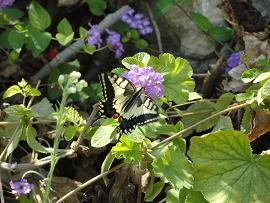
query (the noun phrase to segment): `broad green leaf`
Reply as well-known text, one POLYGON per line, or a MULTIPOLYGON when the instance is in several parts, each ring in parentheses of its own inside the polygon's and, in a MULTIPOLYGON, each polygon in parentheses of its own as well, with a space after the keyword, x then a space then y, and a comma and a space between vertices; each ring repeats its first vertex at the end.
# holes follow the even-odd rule
POLYGON ((23 105, 14 105, 10 106, 4 109, 4 110, 9 116, 20 117, 25 116, 30 117, 31 113, 31 110, 27 108, 23 105))
POLYGON ((258 59, 260 60, 256 61, 256 66, 268 66, 269 68, 270 64, 270 60, 268 59, 258 59))
POLYGON ((252 126, 253 116, 253 112, 251 108, 250 107, 246 107, 245 110, 241 123, 241 131, 242 131, 247 134, 250 133, 251 128, 252 126))
POLYGON ((191 190, 189 194, 187 196, 185 203, 208 203, 208 202, 204 197, 201 192, 197 191, 191 190))
MULTIPOLYGON (((140 35, 138 31, 135 29, 131 29, 131 30, 127 32, 127 36, 132 39, 135 40, 136 40, 140 39, 140 35)), ((147 44, 148 46, 148 43, 147 44)))
POLYGON ((16 131, 15 129, 13 136, 12 134, 12 138, 14 139, 10 140, 10 142, 7 149, 5 157, 6 160, 10 154, 16 149, 19 143, 22 133, 23 129, 23 125, 21 124, 17 126, 16 127, 16 131))
MULTIPOLYGON (((6 15, 7 15, 8 19, 13 21, 22 17, 23 17, 24 13, 24 12, 16 8, 6 8, 0 11, 2 12, 2 13, 6 15)), ((0 21, 1 23, 3 22, 1 21, 0 21)))
POLYGON ((4 100, 6 98, 8 98, 17 94, 22 94, 22 91, 19 86, 15 85, 14 85, 10 87, 4 92, 3 96, 4 100))
POLYGON ((143 126, 138 126, 131 132, 127 134, 127 138, 128 137, 130 141, 137 143, 139 143, 143 142, 143 141, 145 138, 146 130, 145 125, 143 126))
POLYGON ((175 4, 174 0, 159 0, 155 3, 153 11, 154 13, 154 17, 155 19, 159 19, 159 18, 167 13, 171 7, 175 4))
POLYGON ((178 203, 179 201, 179 190, 174 189, 170 189, 166 194, 166 203, 178 203))
POLYGON ((124 157, 126 163, 131 163, 132 161, 139 162, 142 160, 143 156, 143 149, 142 144, 133 142, 126 136, 124 135, 122 135, 119 142, 113 147, 111 151, 112 155, 116 157, 117 158, 124 157))
POLYGON ((226 93, 220 96, 216 103, 216 109, 219 111, 226 109, 232 102, 234 98, 234 94, 229 92, 230 93, 226 93))
POLYGON ((192 187, 193 178, 192 176, 193 170, 191 162, 188 159, 182 151, 177 147, 172 145, 167 148, 162 156, 156 159, 152 162, 153 169, 154 171, 154 175, 161 178, 165 183, 169 183, 172 187, 178 190, 179 190, 183 187, 190 188, 192 187))
POLYGON ((220 117, 216 125, 213 129, 212 132, 215 132, 221 130, 228 130, 232 129, 232 130, 234 129, 233 126, 231 119, 229 116, 220 116, 220 117))
POLYGON ((74 33, 72 33, 69 35, 65 35, 61 33, 57 33, 56 36, 57 41, 62 45, 65 46, 69 44, 73 39, 74 37, 74 33))
POLYGON ((165 184, 163 181, 159 181, 159 182, 154 183, 152 187, 151 186, 151 191, 147 190, 144 197, 144 201, 149 202, 153 202, 153 201, 159 194, 162 190, 165 184))
POLYGON ((14 63, 18 62, 19 58, 19 52, 22 50, 20 49, 14 49, 9 53, 8 58, 9 63, 13 64, 14 63))
POLYGON ((257 83, 267 79, 270 78, 270 72, 266 72, 259 74, 253 82, 253 83, 257 83))
POLYGON ((264 84, 262 88, 262 94, 265 96, 270 96, 270 79, 268 79, 264 84))
POLYGON ((119 124, 118 122, 113 119, 105 119, 101 124, 101 125, 95 132, 91 140, 91 146, 94 147, 98 148, 103 147, 110 143, 114 138, 114 133, 116 129, 119 124))
POLYGON ((208 34, 215 40, 221 42, 225 42, 231 40, 234 32, 233 31, 231 28, 224 26, 222 26, 220 27, 217 26, 212 28, 208 31, 208 34))
MULTIPOLYGON (((216 106, 214 103, 207 101, 203 101, 201 102, 197 102, 193 104, 184 112, 184 116, 182 120, 183 123, 185 127, 186 128, 210 116, 214 113, 216 112, 216 106)), ((216 124, 219 118, 218 116, 211 119, 209 120, 200 125, 195 128, 196 131, 199 132, 210 129, 211 128, 216 124)))
POLYGON ((19 203, 33 203, 33 200, 32 200, 28 198, 23 196, 20 196, 15 199, 18 199, 19 203))
POLYGON ((243 72, 241 78, 241 79, 244 83, 248 83, 254 80, 262 71, 256 68, 253 68, 249 69, 243 72))
POLYGON ((28 144, 34 151, 46 154, 50 153, 52 151, 51 148, 47 148, 40 144, 36 139, 37 133, 35 129, 31 126, 27 126, 26 129, 27 142, 28 144))
POLYGON ((85 46, 84 44, 82 48, 84 49, 82 50, 89 54, 91 55, 96 51, 96 47, 94 46, 89 46, 88 44, 85 44, 85 46))
POLYGON ((198 99, 202 99, 202 97, 199 93, 195 92, 190 92, 189 95, 188 101, 197 100, 198 99))
MULTIPOLYGON (((103 173, 109 171, 113 162, 115 159, 115 157, 111 154, 113 153, 109 152, 102 163, 101 169, 101 173, 103 173)), ((109 180, 106 175, 105 177, 104 175, 103 179, 106 186, 108 186, 109 182, 109 180)))
POLYGON ((190 15, 194 23, 202 30, 206 32, 214 26, 209 20, 208 18, 201 14, 196 12, 190 12, 190 15))
POLYGON ((143 67, 147 66, 148 63, 150 59, 150 55, 144 52, 140 52, 136 54, 132 57, 127 57, 123 59, 121 60, 123 61, 121 61, 124 66, 128 69, 130 68, 131 67, 129 66, 134 64, 140 66, 138 67, 143 67))
POLYGON ((13 49, 17 49, 22 48, 24 44, 26 41, 25 33, 17 31, 18 30, 11 30, 9 33, 8 37, 8 41, 10 45, 13 49))
POLYGON ((51 38, 51 34, 47 32, 43 32, 34 28, 30 26, 28 26, 29 35, 29 39, 26 44, 27 49, 32 51, 33 56, 36 57, 43 51, 47 48, 50 42, 51 38))
POLYGON ((60 33, 67 36, 73 33, 73 30, 71 25, 69 21, 65 18, 63 18, 59 23, 57 26, 57 30, 59 34, 60 33))
POLYGON ((34 88, 32 88, 28 91, 27 96, 33 96, 34 97, 42 95, 41 94, 41 93, 38 89, 34 88))
POLYGON ((71 125, 69 126, 65 129, 64 136, 67 141, 68 141, 72 140, 74 136, 75 136, 78 131, 78 127, 75 125, 71 125))
POLYGON ((243 102, 251 99, 255 96, 253 92, 251 92, 247 91, 247 92, 237 94, 236 96, 235 94, 235 98, 237 102, 243 102))
POLYGON ((105 10, 107 6, 107 4, 105 0, 86 0, 86 2, 88 5, 91 13, 93 13, 93 14, 98 16, 103 15, 105 10))
POLYGON ((33 117, 40 118, 45 118, 50 119, 52 118, 52 114, 55 112, 52 106, 52 105, 46 97, 44 98, 40 101, 40 102, 36 104, 31 106, 32 113, 33 117))
POLYGON ((163 83, 165 92, 165 96, 166 96, 168 100, 171 100, 177 103, 183 103, 187 101, 189 97, 189 92, 193 92, 195 84, 193 79, 191 78, 193 73, 192 69, 188 61, 179 57, 175 58, 173 55, 166 53, 165 54, 161 54, 160 53, 159 58, 152 56, 148 64, 148 66, 154 67, 155 71, 156 71, 163 75, 164 75, 164 81, 163 83))
POLYGON ((139 49, 145 49, 149 47, 149 45, 147 41, 143 39, 139 39, 135 41, 135 47, 139 49))
POLYGON ((259 154, 252 154, 252 150, 246 135, 241 132, 229 130, 230 131, 221 131, 200 137, 192 137, 190 149, 188 153, 194 164, 195 173, 194 174, 194 190, 202 191, 205 199, 212 203, 232 203, 241 202, 252 203, 254 202, 259 203, 270 202, 270 196, 268 195, 270 191, 270 155, 266 153, 259 154))
POLYGON ((43 30, 47 28, 51 25, 51 18, 49 14, 38 2, 34 1, 30 4, 28 13, 29 17, 29 21, 32 26, 39 30, 43 30))
POLYGON ((88 30, 83 27, 80 27, 79 30, 80 39, 85 40, 87 36, 88 30))
POLYGON ((0 40, 1 48, 5 48, 10 49, 12 48, 7 39, 8 39, 9 33, 11 31, 10 29, 6 29, 6 30, 0 32, 0 40))
POLYGON ((117 74, 117 75, 121 75, 128 70, 124 68, 115 68, 110 72, 117 74))

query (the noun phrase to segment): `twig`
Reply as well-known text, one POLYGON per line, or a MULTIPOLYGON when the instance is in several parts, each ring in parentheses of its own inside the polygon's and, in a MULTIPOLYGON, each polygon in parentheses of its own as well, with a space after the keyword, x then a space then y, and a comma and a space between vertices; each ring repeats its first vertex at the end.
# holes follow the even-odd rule
POLYGON ((122 167, 125 163, 122 163, 120 164, 106 172, 102 173, 99 175, 89 180, 83 184, 78 186, 76 189, 71 191, 65 195, 56 202, 57 203, 63 202, 65 200, 70 196, 76 193, 84 188, 88 186, 107 175, 117 170, 122 167))
POLYGON ((146 2, 145 1, 145 5, 149 15, 151 21, 153 25, 153 29, 154 28, 157 40, 158 47, 159 51, 159 53, 163 53, 163 49, 162 44, 160 32, 157 24, 155 20, 154 19, 152 11, 148 3, 146 2))
POLYGON ((92 124, 95 118, 96 113, 99 111, 99 105, 97 104, 96 103, 93 107, 92 113, 91 114, 87 120, 87 122, 82 132, 77 140, 75 144, 72 148, 74 151, 75 152, 77 151, 85 136, 89 128, 92 124))
POLYGON ((242 108, 248 105, 250 105, 245 103, 243 104, 235 105, 217 113, 210 116, 204 119, 181 131, 165 139, 157 144, 150 147, 150 151, 151 150, 160 146, 164 144, 169 142, 170 141, 175 139, 184 133, 185 133, 193 129, 199 125, 202 124, 207 121, 215 117, 231 111, 242 108))
MULTIPOLYGON (((82 39, 78 39, 78 40, 65 49, 63 51, 56 55, 56 57, 47 64, 40 69, 35 75, 30 78, 33 83, 36 83, 38 80, 43 78, 47 76, 52 70, 53 69, 66 62, 69 60, 78 53, 79 53, 84 44, 84 42, 82 39)), ((124 6, 120 8, 120 9, 113 13, 108 15, 100 22, 98 26, 101 33, 102 33, 106 30, 105 29, 111 26, 117 22, 120 18, 123 13, 124 12, 125 12, 128 7, 129 6, 124 6)))

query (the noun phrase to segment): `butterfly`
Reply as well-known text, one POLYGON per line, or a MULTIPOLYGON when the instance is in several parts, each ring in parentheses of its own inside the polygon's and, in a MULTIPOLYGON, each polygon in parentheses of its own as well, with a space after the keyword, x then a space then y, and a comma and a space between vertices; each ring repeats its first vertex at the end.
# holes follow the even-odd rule
POLYGON ((98 76, 102 86, 104 99, 100 103, 101 114, 106 117, 111 118, 118 119, 119 124, 118 129, 120 130, 120 134, 125 133, 132 132, 137 125, 143 125, 152 122, 157 121, 159 116, 158 112, 158 108, 147 95, 144 94, 144 88, 137 89, 132 83, 123 77, 117 75, 113 73, 103 73, 98 76))

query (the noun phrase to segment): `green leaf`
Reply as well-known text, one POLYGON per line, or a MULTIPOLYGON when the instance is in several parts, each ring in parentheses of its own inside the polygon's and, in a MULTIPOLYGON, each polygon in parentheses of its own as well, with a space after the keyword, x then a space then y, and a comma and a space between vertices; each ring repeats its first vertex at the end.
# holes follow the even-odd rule
POLYGON ((202 97, 199 93, 195 92, 191 92, 189 93, 189 97, 188 101, 197 100, 198 99, 202 99, 202 97))
POLYGON ((27 126, 26 129, 27 142, 28 144, 34 151, 46 154, 50 153, 52 151, 51 148, 47 148, 40 144, 36 139, 37 133, 35 129, 31 126, 27 126))
MULTIPOLYGON (((18 19, 22 17, 23 17, 24 13, 24 12, 18 9, 14 8, 6 8, 0 11, 2 12, 2 13, 7 15, 8 19, 13 21, 18 19)), ((0 22, 2 23, 1 20, 0 22)))
POLYGON ((29 17, 29 21, 32 26, 39 30, 43 30, 47 28, 51 25, 51 18, 49 14, 38 2, 34 1, 30 4, 28 13, 29 17))
POLYGON ((114 136, 113 136, 116 129, 119 124, 118 122, 113 119, 105 119, 101 124, 101 125, 95 132, 91 140, 91 146, 94 147, 98 148, 103 147, 110 143, 114 138, 114 136))
POLYGON ((178 203, 179 201, 179 190, 174 189, 170 189, 166 194, 166 203, 178 203))
POLYGON ((214 25, 210 22, 208 18, 201 14, 196 12, 190 12, 190 15, 194 23, 202 30, 206 32, 211 29, 214 25))
POLYGON ((135 47, 139 49, 145 49, 149 47, 149 45, 147 41, 143 39, 138 39, 140 40, 136 40, 135 43, 135 47))
POLYGON ((130 140, 129 140, 127 136, 123 135, 122 135, 119 142, 113 147, 111 151, 112 155, 116 157, 117 158, 124 157, 126 163, 131 163, 132 161, 139 162, 142 160, 143 156, 143 149, 142 144, 133 142, 130 140))
POLYGON ((5 112, 10 116, 18 117, 27 116, 29 117, 31 114, 31 110, 27 108, 23 105, 14 105, 10 106, 4 109, 5 112))
POLYGON ((129 66, 134 64, 140 66, 138 67, 143 67, 147 66, 148 63, 150 59, 150 55, 144 52, 140 52, 136 54, 132 57, 127 57, 123 59, 121 60, 123 61, 121 61, 124 66, 128 69, 130 68, 131 67, 129 66))
POLYGON ((3 99, 8 98, 17 94, 22 94, 22 91, 19 86, 15 85, 14 85, 10 87, 4 92, 3 97, 3 99))
MULTIPOLYGON (((214 113, 216 112, 216 106, 214 103, 207 101, 203 101, 201 102, 197 102, 191 105, 185 112, 185 113, 189 113, 183 117, 182 121, 185 127, 186 128, 206 118, 210 116, 214 113)), ((218 121, 219 117, 218 116, 216 117, 211 119, 196 127, 195 130, 198 132, 204 131, 209 129, 213 127, 218 121)))
POLYGON ((8 58, 9 63, 13 64, 14 63, 18 62, 19 58, 19 53, 20 55, 19 51, 20 53, 21 49, 16 49, 18 50, 14 49, 9 53, 8 58))
POLYGON ((86 0, 86 2, 88 5, 91 13, 93 13, 93 14, 98 16, 103 15, 105 10, 107 6, 106 1, 104 0, 86 0))
POLYGON ((34 88, 31 88, 27 94, 27 96, 33 96, 34 97, 42 95, 41 94, 41 93, 38 89, 34 88))
POLYGON ((84 51, 88 54, 92 55, 96 50, 96 47, 94 46, 89 46, 88 44, 84 44, 86 45, 82 45, 84 46, 82 47, 84 51))
POLYGON ((188 61, 184 59, 179 57, 175 58, 173 55, 166 53, 165 54, 161 54, 160 53, 159 58, 152 56, 148 64, 148 66, 152 66, 155 70, 163 75, 164 75, 164 81, 163 83, 165 92, 165 96, 166 96, 168 100, 171 100, 177 103, 183 103, 187 101, 189 97, 189 93, 194 91, 194 88, 195 84, 193 79, 191 78, 193 73, 192 69, 188 61))
POLYGON ((72 122, 74 124, 78 125, 78 126, 82 124, 83 122, 84 124, 84 120, 80 115, 77 110, 70 106, 69 107, 65 107, 65 111, 66 115, 65 114, 66 118, 66 121, 72 122))
POLYGON ((222 95, 221 95, 217 101, 216 103, 216 107, 217 111, 220 111, 225 109, 229 107, 228 106, 233 102, 234 97, 235 97, 233 93, 226 93, 222 95))
POLYGON ((253 82, 253 83, 257 83, 267 79, 270 78, 270 72, 266 72, 259 74, 253 82))
POLYGON ((65 18, 63 18, 59 23, 57 26, 57 30, 59 34, 60 33, 67 36, 73 33, 73 30, 71 25, 69 21, 65 18))
POLYGON ((185 203, 208 203, 208 202, 204 197, 200 191, 197 191, 191 190, 189 194, 187 196, 185 203))
POLYGON ((47 32, 43 32, 36 29, 30 26, 28 26, 29 35, 29 39, 26 44, 27 49, 32 51, 33 56, 36 57, 43 51, 47 48, 50 42, 51 38, 51 34, 47 32))
POLYGON ((129 71, 127 69, 123 68, 115 68, 110 72, 117 74, 118 75, 122 75, 124 72, 129 71))
MULTIPOLYGON (((130 34, 130 38, 134 40, 136 40, 140 39, 140 35, 138 31, 135 29, 130 29, 132 30, 128 31, 127 36, 129 32, 130 34)), ((148 46, 148 43, 147 44, 148 46)))
POLYGON ((5 157, 6 160, 8 157, 17 147, 21 138, 21 137, 23 130, 23 125, 21 124, 15 128, 17 129, 15 130, 13 135, 12 136, 13 139, 9 141, 11 142, 9 143, 5 157))
POLYGON ((260 202, 269 202, 270 198, 269 194, 270 190, 270 156, 268 153, 256 154, 252 154, 252 150, 246 135, 241 132, 229 130, 231 131, 221 131, 201 137, 191 137, 191 145, 188 154, 191 158, 193 160, 195 172, 194 177, 194 190, 202 191, 205 197, 205 199, 212 203, 260 202))
POLYGON ((152 163, 153 168, 155 176, 160 177, 165 183, 169 183, 174 188, 179 190, 183 187, 189 188, 192 187, 193 178, 192 175, 193 170, 191 162, 190 162, 182 151, 177 147, 172 145, 167 148, 162 156, 154 160, 152 163))
POLYGON ((262 88, 262 95, 266 96, 270 96, 270 79, 268 79, 264 84, 262 88))
POLYGON ((256 68, 253 68, 249 69, 243 72, 241 78, 241 79, 244 83, 248 83, 254 80, 262 71, 256 68))
POLYGON ((12 29, 9 33, 8 37, 8 41, 10 45, 13 49, 17 49, 22 48, 26 41, 26 38, 24 33, 22 32, 18 32, 20 31, 14 30, 12 29))
POLYGON ((62 45, 65 46, 69 44, 73 39, 74 37, 74 33, 72 33, 69 35, 65 35, 61 33, 57 33, 56 36, 57 41, 62 45))
POLYGON ((250 133, 252 127, 253 117, 253 112, 251 108, 250 107, 246 107, 245 110, 241 123, 241 131, 247 134, 250 133))
POLYGON ((268 66, 269 68, 270 64, 270 60, 268 59, 258 59, 260 60, 256 61, 256 66, 268 66))
POLYGON ((85 40, 87 36, 88 30, 83 27, 80 27, 79 30, 80 39, 85 40))
POLYGON ((243 92, 245 93, 240 93, 236 95, 235 96, 236 101, 239 102, 243 102, 251 99, 255 96, 253 92, 243 92))
POLYGON ((215 40, 221 42, 225 42, 231 40, 233 36, 234 31, 230 28, 225 26, 217 27, 218 26, 211 28, 208 32, 209 35, 215 40))
POLYGON ((154 183, 153 186, 152 185, 150 192, 148 189, 146 192, 144 197, 144 201, 149 202, 153 202, 153 201, 158 195, 162 190, 165 184, 163 181, 161 181, 154 183))
POLYGON ((69 126, 65 129, 64 136, 67 141, 68 141, 72 140, 74 136, 75 136, 78 131, 78 127, 75 125, 71 126, 69 126))
MULTIPOLYGON (((109 152, 102 163, 101 169, 101 173, 103 173, 109 171, 109 168, 110 170, 112 164, 115 159, 115 157, 111 154, 113 153, 109 152)), ((105 177, 104 175, 103 179, 106 186, 108 186, 109 182, 109 180, 106 175, 105 177)))
POLYGON ((38 118, 45 118, 50 119, 52 118, 52 114, 55 112, 52 106, 52 105, 46 97, 44 98, 40 101, 40 102, 36 104, 31 106, 32 114, 33 117, 38 118))
POLYGON ((15 199, 18 199, 19 203, 33 203, 33 201, 32 200, 28 198, 23 196, 20 196, 15 199))
POLYGON ((232 130, 234 129, 233 126, 231 119, 229 116, 220 116, 220 117, 216 125, 213 129, 212 132, 215 132, 221 130, 228 130, 232 129, 232 130))
POLYGON ((153 11, 154 15, 155 20, 156 19, 160 19, 159 18, 167 13, 171 7, 175 4, 174 0, 158 0, 155 4, 153 11))

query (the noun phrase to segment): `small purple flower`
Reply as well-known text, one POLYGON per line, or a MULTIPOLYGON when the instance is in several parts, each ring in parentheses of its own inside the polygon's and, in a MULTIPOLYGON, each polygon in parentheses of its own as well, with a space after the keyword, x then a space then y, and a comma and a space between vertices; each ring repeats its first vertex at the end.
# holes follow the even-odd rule
POLYGON ((123 45, 120 40, 121 38, 120 34, 117 33, 113 31, 111 31, 107 29, 106 30, 106 31, 109 35, 107 39, 107 44, 111 45, 114 52, 115 52, 115 57, 117 58, 119 58, 123 55, 124 51, 123 45))
POLYGON ((145 67, 141 68, 136 65, 131 65, 130 67, 130 71, 123 73, 122 76, 124 77, 134 84, 136 88, 140 88, 143 87, 145 91, 146 94, 154 101, 156 97, 163 97, 164 95, 163 84, 161 83, 165 80, 164 79, 162 75, 154 71, 155 70, 151 67, 145 67))
POLYGON ((244 53, 244 51, 240 51, 232 54, 231 55, 227 60, 227 64, 228 66, 225 71, 228 72, 234 68, 242 64, 241 57, 244 53))
POLYGON ((132 28, 138 29, 141 35, 144 35, 142 36, 149 34, 153 32, 153 28, 149 25, 151 24, 149 18, 144 16, 143 14, 139 13, 135 13, 134 9, 133 9, 129 7, 125 13, 121 16, 121 20, 124 22, 125 22, 132 28))
POLYGON ((15 0, 0 0, 0 8, 4 8, 12 6, 14 4, 15 0))
POLYGON ((90 46, 92 46, 97 45, 98 49, 100 47, 102 42, 100 30, 99 31, 98 25, 93 25, 89 24, 90 28, 90 29, 87 34, 87 41, 90 46))
POLYGON ((29 194, 27 193, 30 193, 34 186, 33 184, 29 183, 28 183, 26 179, 22 179, 19 181, 10 181, 10 183, 9 183, 12 190, 12 193, 17 196, 29 194))

